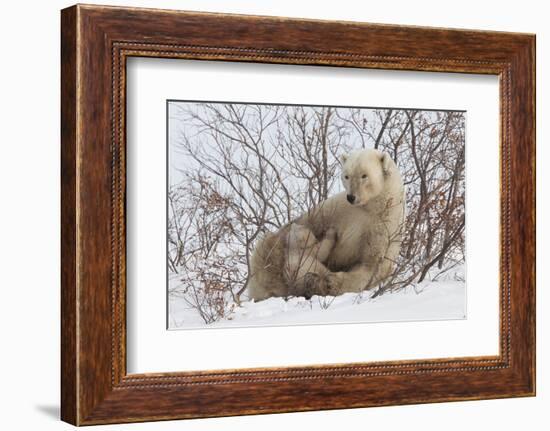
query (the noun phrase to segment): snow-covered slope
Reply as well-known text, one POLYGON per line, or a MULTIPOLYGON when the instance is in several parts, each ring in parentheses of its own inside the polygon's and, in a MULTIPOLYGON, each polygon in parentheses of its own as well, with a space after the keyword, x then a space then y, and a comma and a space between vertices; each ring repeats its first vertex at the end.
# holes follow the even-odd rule
POLYGON ((291 298, 286 300, 279 298, 272 298, 256 303, 251 301, 243 302, 240 307, 236 307, 229 318, 206 325, 195 310, 189 307, 182 298, 172 298, 169 303, 170 319, 170 329, 207 328, 255 326, 268 326, 302 324, 319 324, 397 321, 466 319, 466 291, 465 282, 455 276, 449 276, 442 281, 427 281, 394 293, 387 293, 371 300, 371 293, 365 293, 360 297, 356 294, 350 293, 335 297, 313 297, 310 301, 303 298, 291 298))

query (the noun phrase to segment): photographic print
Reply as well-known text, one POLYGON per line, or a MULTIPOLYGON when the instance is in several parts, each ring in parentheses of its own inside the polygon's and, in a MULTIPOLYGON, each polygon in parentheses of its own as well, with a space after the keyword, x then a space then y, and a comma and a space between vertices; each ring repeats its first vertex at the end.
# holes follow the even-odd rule
POLYGON ((465 203, 465 111, 372 107, 323 106, 167 100, 167 326, 171 329, 462 319, 466 318, 465 203))

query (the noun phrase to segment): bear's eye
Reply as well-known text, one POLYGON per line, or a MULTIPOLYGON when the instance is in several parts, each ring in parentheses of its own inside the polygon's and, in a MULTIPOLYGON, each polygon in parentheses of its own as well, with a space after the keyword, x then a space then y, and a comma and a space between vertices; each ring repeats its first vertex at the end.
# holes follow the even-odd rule
POLYGON ((367 177, 366 173, 365 175, 364 173, 362 176, 363 179, 366 179, 367 177))
POLYGON ((349 176, 347 175, 346 174, 344 178, 347 180, 349 179, 349 176))

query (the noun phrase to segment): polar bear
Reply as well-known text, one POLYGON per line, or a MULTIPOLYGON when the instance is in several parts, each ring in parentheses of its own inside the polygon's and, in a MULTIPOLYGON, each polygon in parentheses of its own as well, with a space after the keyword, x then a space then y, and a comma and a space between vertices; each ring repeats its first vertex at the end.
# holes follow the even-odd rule
POLYGON ((347 292, 358 292, 374 287, 392 274, 400 250, 405 208, 404 187, 401 175, 397 166, 388 154, 372 149, 362 149, 341 157, 342 166, 341 179, 345 191, 330 197, 308 213, 299 218, 297 222, 306 226, 316 235, 320 235, 326 226, 331 226, 336 232, 337 240, 329 255, 326 265, 332 273, 328 275, 330 294, 337 295, 347 292))
POLYGON ((397 166, 388 154, 372 149, 362 149, 341 157, 342 166, 341 179, 345 191, 332 196, 275 233, 268 234, 258 243, 251 256, 249 278, 247 286, 250 299, 261 300, 272 296, 309 295, 337 295, 347 292, 359 292, 376 286, 391 274, 401 246, 401 234, 405 209, 403 180, 397 166), (294 268, 304 282, 296 286, 289 282, 288 272, 284 270, 289 261, 289 244, 292 240, 292 225, 304 226, 316 239, 321 238, 321 248, 329 254, 313 264, 306 260, 303 267, 294 268))
POLYGON ((327 284, 327 276, 329 271, 324 265, 335 243, 335 232, 332 228, 327 230, 322 240, 318 241, 311 230, 304 226, 295 223, 291 223, 275 233, 269 233, 259 241, 251 257, 250 266, 250 279, 247 287, 249 297, 257 301, 273 297, 303 296, 309 298, 315 293, 319 294, 327 284))
POLYGON ((326 262, 335 243, 336 235, 334 229, 329 228, 321 241, 318 241, 311 230, 304 226, 292 222, 288 234, 287 256, 284 262, 283 277, 290 293, 296 296, 302 296, 309 298, 315 293, 322 293, 323 289, 322 283, 326 283, 326 278, 329 272, 323 263, 326 262))

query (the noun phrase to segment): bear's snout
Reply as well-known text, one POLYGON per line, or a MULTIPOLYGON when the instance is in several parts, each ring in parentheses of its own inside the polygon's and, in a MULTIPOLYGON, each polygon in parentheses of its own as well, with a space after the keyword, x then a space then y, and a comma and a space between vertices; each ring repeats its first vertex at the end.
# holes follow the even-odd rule
POLYGON ((356 198, 355 195, 349 194, 347 194, 346 199, 347 197, 347 201, 351 204, 353 204, 354 203, 356 198))

